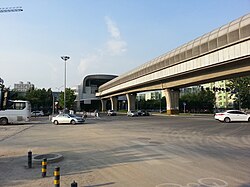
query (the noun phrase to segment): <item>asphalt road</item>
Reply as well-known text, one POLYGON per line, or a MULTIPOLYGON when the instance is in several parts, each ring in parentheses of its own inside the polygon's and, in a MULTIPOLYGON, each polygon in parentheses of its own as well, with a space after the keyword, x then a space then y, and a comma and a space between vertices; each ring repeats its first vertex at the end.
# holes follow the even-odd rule
POLYGON ((29 124, 0 126, 0 186, 28 187, 39 186, 53 186, 53 170, 56 165, 61 167, 61 187, 70 186, 74 179, 80 187, 112 187, 161 187, 180 186, 191 187, 198 186, 202 187, 221 186, 245 187, 250 186, 250 123, 234 123, 226 124, 215 121, 212 116, 154 116, 144 117, 106 116, 102 115, 97 119, 87 119, 86 124, 74 125, 53 125, 44 118, 39 118, 29 124), (35 166, 31 169, 27 169, 27 153, 30 149, 35 154, 59 153, 64 156, 64 160, 58 163, 49 164, 47 178, 41 178, 41 166, 35 166))

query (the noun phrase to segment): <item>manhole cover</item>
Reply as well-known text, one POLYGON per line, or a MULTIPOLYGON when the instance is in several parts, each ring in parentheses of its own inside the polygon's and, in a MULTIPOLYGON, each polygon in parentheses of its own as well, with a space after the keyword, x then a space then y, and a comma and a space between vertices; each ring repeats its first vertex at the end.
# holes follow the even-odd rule
POLYGON ((40 165, 44 158, 47 158, 47 162, 49 163, 53 163, 61 161, 63 158, 64 157, 60 154, 51 153, 49 154, 43 154, 35 155, 32 160, 33 162, 33 164, 38 164, 40 165))

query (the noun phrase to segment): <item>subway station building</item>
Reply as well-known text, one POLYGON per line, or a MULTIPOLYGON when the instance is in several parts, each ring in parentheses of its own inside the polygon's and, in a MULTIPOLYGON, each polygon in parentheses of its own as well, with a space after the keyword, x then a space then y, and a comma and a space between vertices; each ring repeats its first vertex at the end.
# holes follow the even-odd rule
POLYGON ((101 103, 100 98, 98 98, 96 97, 96 93, 98 90, 99 86, 117 77, 116 75, 96 74, 92 75, 89 75, 84 78, 81 83, 77 88, 76 91, 76 96, 77 94, 76 101, 76 107, 78 111, 88 111, 101 110, 101 103))

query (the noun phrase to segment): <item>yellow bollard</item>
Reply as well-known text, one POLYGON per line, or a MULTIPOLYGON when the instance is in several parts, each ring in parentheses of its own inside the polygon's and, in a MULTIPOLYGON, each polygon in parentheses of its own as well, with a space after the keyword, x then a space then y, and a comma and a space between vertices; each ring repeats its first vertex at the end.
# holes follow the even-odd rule
POLYGON ((54 172, 54 187, 60 187, 60 167, 55 167, 54 172))
POLYGON ((47 158, 44 158, 42 162, 42 177, 46 177, 47 167, 47 158))

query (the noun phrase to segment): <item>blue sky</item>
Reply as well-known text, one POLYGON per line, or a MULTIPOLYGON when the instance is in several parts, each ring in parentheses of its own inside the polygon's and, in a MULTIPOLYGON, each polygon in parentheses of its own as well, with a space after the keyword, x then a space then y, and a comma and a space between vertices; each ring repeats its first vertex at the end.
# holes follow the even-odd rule
POLYGON ((20 81, 33 83, 38 88, 51 88, 56 91, 60 86, 63 90, 64 78, 64 62, 59 58, 63 55, 70 55, 70 59, 67 63, 67 87, 72 87, 78 85, 86 75, 93 74, 110 74, 119 75, 137 67, 142 64, 177 47, 238 18, 250 12, 250 0, 0 0, 0 8, 7 7, 22 6, 24 12, 6 13, 0 13, 1 32, 0 37, 1 44, 0 47, 0 77, 4 80, 7 87, 13 88, 14 84, 20 81))

